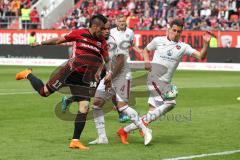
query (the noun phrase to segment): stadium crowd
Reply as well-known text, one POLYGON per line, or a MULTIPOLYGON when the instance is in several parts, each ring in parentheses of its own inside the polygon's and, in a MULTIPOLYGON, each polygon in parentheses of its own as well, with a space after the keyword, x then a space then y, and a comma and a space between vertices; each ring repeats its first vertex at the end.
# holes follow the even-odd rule
POLYGON ((166 29, 168 23, 169 23, 176 17, 184 22, 186 30, 211 30, 234 31, 239 31, 240 29, 239 25, 240 21, 239 17, 240 15, 240 0, 84 0, 80 8, 75 9, 70 16, 64 18, 60 27, 60 28, 65 29, 75 29, 88 26, 90 15, 97 13, 105 14, 110 20, 113 26, 115 22, 116 16, 121 13, 127 16, 127 22, 129 27, 135 30, 153 30, 166 29))
POLYGON ((7 27, 14 18, 15 20, 15 17, 20 17, 23 19, 24 25, 23 23, 23 28, 25 28, 25 23, 29 23, 28 26, 27 28, 32 28, 34 29, 38 27, 38 25, 40 22, 39 16, 37 11, 36 8, 30 10, 30 7, 38 1, 39 0, 0 0, 0 27, 3 28, 7 28, 7 27), (30 25, 31 23, 31 26, 29 26, 30 25))
MULTIPOLYGON (((88 26, 90 16, 97 13, 100 13, 107 16, 110 20, 113 26, 115 26, 116 15, 123 14, 127 17, 127 21, 129 28, 136 30, 153 30, 166 29, 168 23, 170 23, 175 17, 185 22, 185 29, 190 30, 210 30, 233 31, 240 31, 240 0, 83 0, 81 7, 74 10, 70 15, 63 18, 61 25, 57 29, 76 29, 88 26)), ((22 15, 24 9, 28 10, 32 4, 36 3, 39 0, 0 0, 0 28, 7 28, 7 26, 13 17, 22 15)), ((29 14, 29 17, 22 21, 22 28, 30 28, 35 29, 40 27, 40 17, 36 9, 31 10, 33 11, 26 11, 25 13, 29 14), (25 26, 28 22, 32 26, 25 26)))

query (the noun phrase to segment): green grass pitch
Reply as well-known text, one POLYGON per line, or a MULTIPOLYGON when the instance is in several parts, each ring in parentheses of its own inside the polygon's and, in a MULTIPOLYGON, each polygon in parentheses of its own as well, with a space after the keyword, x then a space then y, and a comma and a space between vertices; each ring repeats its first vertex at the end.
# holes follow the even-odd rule
MULTIPOLYGON (((115 133, 117 129, 124 125, 119 123, 117 113, 113 111, 106 114, 106 128, 110 143, 109 145, 92 145, 90 151, 71 150, 68 147, 73 131, 73 122, 69 122, 63 121, 56 117, 54 110, 55 105, 61 100, 61 94, 57 93, 47 98, 43 98, 34 93, 32 88, 27 80, 19 81, 15 81, 15 73, 26 67, 6 66, 0 66, 0 160, 73 160, 77 159, 82 160, 132 160, 136 159, 141 160, 152 159, 157 160, 168 158, 186 156, 235 150, 240 150, 240 101, 235 100, 240 94, 240 76, 239 72, 218 72, 196 71, 177 71, 173 80, 179 89, 179 94, 176 108, 150 126, 153 131, 153 140, 149 146, 143 146, 143 139, 139 137, 138 132, 133 132, 129 137, 130 145, 122 145, 115 133)), ((141 84, 141 86, 136 86, 131 89, 137 95, 135 102, 135 109, 142 114, 147 113, 147 97, 142 95, 147 95, 145 86, 146 78, 134 78, 133 84, 141 84)), ((93 120, 88 120, 86 127, 82 135, 81 140, 85 144, 96 138, 96 131, 94 125, 93 120)), ((46 82, 54 67, 33 67, 34 73, 46 82)), ((195 158, 206 160, 235 160, 240 159, 240 153, 230 155, 195 158)), ((142 71, 134 72, 134 77, 140 77, 146 73, 142 71)))

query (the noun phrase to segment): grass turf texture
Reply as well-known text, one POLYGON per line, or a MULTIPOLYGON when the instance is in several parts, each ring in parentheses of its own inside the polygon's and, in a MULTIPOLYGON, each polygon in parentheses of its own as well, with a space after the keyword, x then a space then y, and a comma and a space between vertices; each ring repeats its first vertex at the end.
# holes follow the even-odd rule
MULTIPOLYGON (((28 81, 15 81, 15 74, 26 67, 18 67, 0 66, 0 73, 0 160, 24 160, 29 159, 40 160, 91 159, 97 160, 140 159, 159 159, 192 155, 207 153, 213 153, 240 149, 240 136, 239 132, 240 124, 240 101, 236 101, 236 97, 240 96, 240 79, 239 72, 217 72, 195 71, 178 71, 174 77, 174 83, 179 87, 179 94, 176 108, 170 112, 164 117, 149 126, 153 131, 153 140, 148 147, 143 145, 143 139, 139 137, 138 132, 132 133, 129 137, 130 145, 122 145, 114 132, 124 124, 118 123, 118 117, 116 112, 109 112, 106 116, 106 128, 110 143, 109 145, 96 145, 92 146, 90 151, 71 150, 68 147, 73 131, 73 122, 60 121, 55 115, 54 107, 61 99, 61 94, 58 93, 47 98, 43 98, 34 93, 28 81)), ((96 130, 94 126, 93 120, 89 120, 83 133, 81 140, 85 144, 96 138, 96 130)), ((56 68, 50 67, 33 67, 34 73, 46 82, 50 74, 56 68)), ((140 96, 136 101, 136 110, 142 114, 147 112, 147 97, 140 96)), ((199 158, 198 159, 222 160, 240 159, 240 153, 230 155, 199 158)), ((137 84, 143 84, 142 86, 134 87, 132 91, 145 91, 146 78, 135 79, 137 84)), ((134 77, 141 77, 145 72, 139 71, 134 73, 134 77)), ((73 110, 77 108, 73 105, 73 110)))

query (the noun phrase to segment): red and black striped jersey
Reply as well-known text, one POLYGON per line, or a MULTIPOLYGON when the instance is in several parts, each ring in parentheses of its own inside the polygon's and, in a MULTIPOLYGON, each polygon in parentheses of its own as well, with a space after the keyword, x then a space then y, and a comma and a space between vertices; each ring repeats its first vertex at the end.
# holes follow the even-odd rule
POLYGON ((69 42, 76 42, 75 47, 75 56, 87 54, 90 55, 90 54, 99 57, 103 58, 105 61, 108 57, 108 48, 107 43, 103 36, 98 37, 94 36, 90 33, 89 29, 81 29, 77 30, 74 30, 67 34, 64 38, 69 42))

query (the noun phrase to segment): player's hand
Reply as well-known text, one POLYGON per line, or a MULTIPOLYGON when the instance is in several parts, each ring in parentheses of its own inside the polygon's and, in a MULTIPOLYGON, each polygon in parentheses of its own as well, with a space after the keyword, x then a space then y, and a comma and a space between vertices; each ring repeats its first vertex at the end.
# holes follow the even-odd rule
POLYGON ((112 83, 112 72, 111 72, 107 74, 104 79, 104 83, 106 87, 105 86, 105 90, 107 90, 111 87, 112 83))
POLYGON ((212 32, 208 31, 207 31, 205 35, 203 37, 203 41, 208 44, 209 44, 210 41, 212 36, 214 36, 212 32))
POLYGON ((35 43, 31 43, 30 46, 32 47, 36 47, 42 45, 38 42, 33 42, 35 43))
POLYGON ((98 82, 100 81, 101 77, 101 73, 98 73, 98 71, 95 75, 95 81, 98 82))
POLYGON ((144 66, 145 64, 145 69, 149 71, 150 73, 152 69, 152 66, 150 62, 145 62, 144 66))

